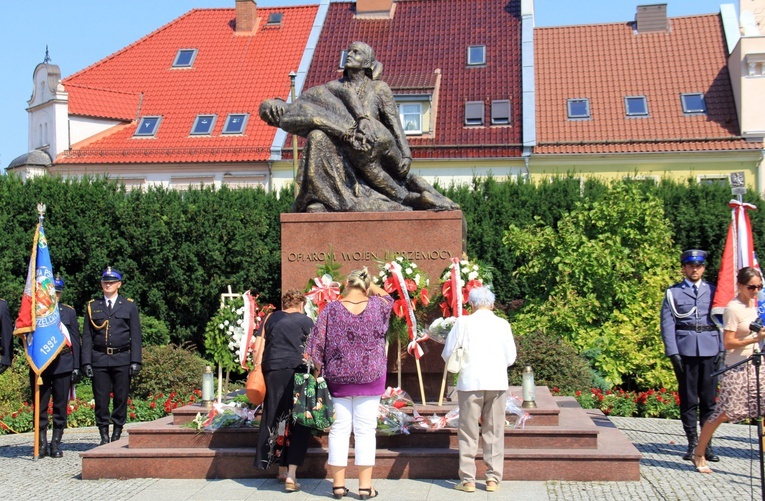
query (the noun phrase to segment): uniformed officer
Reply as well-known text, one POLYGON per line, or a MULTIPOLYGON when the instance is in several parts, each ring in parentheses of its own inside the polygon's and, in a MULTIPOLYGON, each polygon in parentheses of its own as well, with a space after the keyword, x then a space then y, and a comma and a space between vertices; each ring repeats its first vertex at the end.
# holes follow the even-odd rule
POLYGON ((103 299, 94 299, 87 304, 84 321, 82 345, 82 364, 85 375, 92 378, 92 382, 95 404, 95 415, 101 438, 101 444, 119 440, 127 415, 127 402, 131 377, 137 375, 141 369, 142 355, 141 347, 142 337, 138 309, 132 301, 117 294, 122 284, 123 273, 109 266, 102 274, 101 285, 104 295, 103 299), (113 411, 109 414, 110 393, 113 393, 113 411), (111 439, 109 435, 110 419, 114 426, 111 439))
POLYGON ((7 302, 3 299, 0 299, 0 375, 11 366, 13 357, 13 326, 7 302))
MULTIPOLYGON (((705 270, 707 253, 703 250, 691 249, 683 252, 680 258, 684 280, 667 289, 661 311, 661 330, 666 355, 670 358, 678 381, 681 419, 688 441, 688 448, 682 459, 690 460, 698 440, 697 415, 702 425, 712 414, 715 408, 715 398, 718 380, 710 375, 721 365, 724 349, 722 335, 713 322, 710 312, 716 287, 701 279, 705 270)), ((709 444, 704 452, 708 461, 720 461, 709 444)))
MULTIPOLYGON (((63 304, 60 300, 64 287, 64 280, 57 275, 54 282, 61 322, 65 325, 69 333, 71 346, 65 345, 56 358, 52 360, 42 373, 42 384, 39 389, 40 395, 40 418, 39 459, 47 455, 54 458, 61 458, 63 454, 60 445, 67 419, 67 411, 71 386, 80 381, 80 335, 76 312, 71 306, 63 304), (53 401, 53 426, 52 439, 49 447, 47 441, 48 415, 47 408, 52 394, 53 401)), ((30 368, 30 386, 34 388, 36 375, 30 368)))

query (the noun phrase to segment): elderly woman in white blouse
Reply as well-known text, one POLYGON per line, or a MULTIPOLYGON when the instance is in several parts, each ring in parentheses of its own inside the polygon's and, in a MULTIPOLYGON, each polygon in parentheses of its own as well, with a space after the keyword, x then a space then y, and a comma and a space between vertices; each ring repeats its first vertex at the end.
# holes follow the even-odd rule
POLYGON ((483 443, 483 458, 486 465, 486 490, 490 492, 498 490, 502 479, 504 462, 504 438, 505 412, 508 383, 507 369, 516 361, 516 348, 510 325, 507 321, 496 316, 493 312, 495 296, 487 287, 478 287, 470 291, 468 300, 473 309, 472 315, 460 317, 448 335, 442 355, 446 362, 456 348, 462 347, 465 353, 458 377, 457 386, 459 409, 458 441, 459 445, 459 473, 460 481, 454 488, 466 492, 474 492, 476 488, 476 471, 475 458, 478 450, 479 422, 483 443))

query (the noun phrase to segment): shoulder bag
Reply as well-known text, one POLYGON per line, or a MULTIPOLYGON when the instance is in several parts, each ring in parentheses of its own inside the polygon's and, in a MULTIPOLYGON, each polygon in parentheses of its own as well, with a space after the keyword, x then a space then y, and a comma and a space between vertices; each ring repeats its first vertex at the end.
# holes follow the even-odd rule
POLYGON ((254 365, 248 376, 245 387, 247 396, 250 402, 255 405, 260 405, 264 402, 266 391, 265 379, 262 370, 262 358, 265 345, 265 325, 270 315, 270 313, 264 321, 261 329, 260 342, 257 351, 253 357, 254 365))
POLYGON ((451 373, 459 373, 462 367, 465 351, 463 346, 464 336, 463 322, 459 322, 459 326, 458 339, 456 345, 447 362, 446 370, 451 373))

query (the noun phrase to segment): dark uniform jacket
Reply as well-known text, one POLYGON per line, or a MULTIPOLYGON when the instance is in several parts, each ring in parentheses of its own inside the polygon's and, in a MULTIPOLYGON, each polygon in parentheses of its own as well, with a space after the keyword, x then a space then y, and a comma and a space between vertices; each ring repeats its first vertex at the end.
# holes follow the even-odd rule
POLYGON ((722 335, 711 319, 711 307, 716 287, 702 280, 697 296, 695 296, 692 288, 685 279, 669 288, 668 292, 672 297, 677 317, 670 304, 668 297, 665 297, 661 311, 661 332, 665 347, 665 355, 670 356, 677 354, 692 357, 709 357, 716 356, 719 352, 724 351, 722 335))
POLYGON ((138 310, 132 300, 117 296, 116 304, 112 306, 111 314, 107 311, 105 298, 90 300, 86 308, 82 337, 82 356, 81 361, 83 365, 90 364, 95 367, 111 367, 127 365, 142 362, 142 353, 141 348, 142 336, 138 310))
POLYGON ((49 375, 55 375, 67 373, 71 373, 74 369, 80 369, 80 334, 76 311, 71 306, 59 303, 59 310, 61 321, 68 329, 71 342, 71 348, 65 345, 56 358, 45 369, 44 374, 49 375))
POLYGON ((13 338, 13 325, 7 303, 5 300, 0 299, 0 364, 10 366, 13 358, 13 346, 12 342, 13 338))

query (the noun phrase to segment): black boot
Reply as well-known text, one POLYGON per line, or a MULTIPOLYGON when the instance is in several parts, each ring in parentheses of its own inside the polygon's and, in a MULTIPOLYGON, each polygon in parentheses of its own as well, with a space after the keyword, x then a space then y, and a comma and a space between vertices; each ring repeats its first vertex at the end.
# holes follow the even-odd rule
POLYGON ((110 442, 109 435, 109 430, 108 425, 106 426, 101 426, 99 427, 99 431, 101 439, 100 445, 108 444, 110 442))
POLYGON ((711 438, 710 440, 706 447, 705 452, 705 459, 710 462, 718 462, 720 461, 720 457, 713 452, 711 444, 711 438))
POLYGON ((688 444, 688 448, 686 453, 682 457, 683 460, 691 460, 693 456, 695 448, 698 442, 698 438, 697 433, 693 432, 691 433, 687 433, 688 444))
POLYGON ((43 430, 45 431, 41 431, 39 438, 39 447, 38 454, 37 458, 40 459, 45 457, 48 453, 47 430, 43 430))
POLYGON ((60 447, 61 440, 63 435, 63 429, 54 429, 52 435, 49 454, 51 458, 59 458, 63 457, 63 453, 60 447))
POLYGON ((111 442, 115 442, 119 440, 121 435, 122 430, 121 426, 114 425, 113 430, 113 432, 111 436, 111 442))

